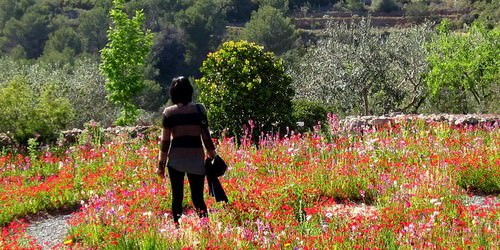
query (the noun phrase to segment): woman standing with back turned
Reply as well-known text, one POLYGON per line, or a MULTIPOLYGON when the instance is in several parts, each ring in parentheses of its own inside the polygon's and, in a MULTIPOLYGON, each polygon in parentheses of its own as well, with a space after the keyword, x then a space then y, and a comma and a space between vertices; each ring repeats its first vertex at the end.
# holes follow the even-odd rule
POLYGON ((187 175, 191 191, 192 200, 199 216, 204 217, 208 216, 203 194, 204 189, 205 169, 204 165, 205 159, 204 147, 209 157, 213 159, 216 155, 215 147, 208 132, 206 111, 203 105, 192 103, 193 88, 188 79, 181 76, 173 79, 170 88, 170 97, 173 105, 166 108, 163 112, 163 126, 161 140, 161 144, 157 174, 164 179, 165 175, 165 166, 167 166, 171 185, 172 195, 172 211, 174 222, 177 226, 182 213, 182 208, 184 184, 184 176, 187 175))

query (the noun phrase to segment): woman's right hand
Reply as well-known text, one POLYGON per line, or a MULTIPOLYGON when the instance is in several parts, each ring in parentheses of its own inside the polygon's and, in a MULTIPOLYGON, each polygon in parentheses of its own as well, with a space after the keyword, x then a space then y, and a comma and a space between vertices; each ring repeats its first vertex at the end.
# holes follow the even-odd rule
POLYGON ((208 156, 210 159, 214 159, 215 158, 217 154, 215 150, 211 150, 207 151, 208 156))
POLYGON ((166 162, 164 161, 160 161, 158 164, 157 171, 156 169, 156 174, 161 178, 165 178, 165 168, 166 162))
POLYGON ((156 173, 160 178, 164 179, 165 177, 165 169, 160 169, 159 167, 156 171, 156 173))

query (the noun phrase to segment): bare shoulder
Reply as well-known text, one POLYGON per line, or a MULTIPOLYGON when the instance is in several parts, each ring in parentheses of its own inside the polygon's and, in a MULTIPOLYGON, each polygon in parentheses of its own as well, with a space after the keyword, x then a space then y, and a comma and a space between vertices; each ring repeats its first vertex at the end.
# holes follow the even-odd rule
POLYGON ((172 114, 175 110, 176 109, 176 105, 171 105, 173 106, 166 107, 163 112, 163 115, 168 116, 172 114))

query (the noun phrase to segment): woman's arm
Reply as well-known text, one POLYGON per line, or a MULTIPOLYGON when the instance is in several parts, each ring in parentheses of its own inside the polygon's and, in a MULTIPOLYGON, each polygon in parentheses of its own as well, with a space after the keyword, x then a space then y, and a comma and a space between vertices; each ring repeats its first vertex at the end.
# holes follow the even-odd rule
POLYGON ((200 105, 202 115, 201 134, 203 142, 203 144, 207 152, 209 158, 213 159, 214 157, 215 159, 216 153, 215 146, 212 140, 208 126, 208 121, 206 113, 206 111, 203 105, 200 105))
POLYGON ((157 173, 162 179, 165 175, 165 167, 167 159, 168 152, 170 147, 171 135, 171 129, 165 126, 162 130, 162 134, 160 142, 159 162, 158 165, 157 173))

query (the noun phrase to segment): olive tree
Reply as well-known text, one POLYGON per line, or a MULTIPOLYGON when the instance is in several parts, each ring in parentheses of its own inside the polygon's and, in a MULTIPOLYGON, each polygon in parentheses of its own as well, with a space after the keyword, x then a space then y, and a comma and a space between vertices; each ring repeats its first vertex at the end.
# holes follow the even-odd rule
POLYGON ((219 134, 225 130, 231 135, 240 136, 245 127, 252 127, 255 135, 265 131, 269 131, 289 125, 292 108, 291 100, 294 92, 291 86, 291 79, 285 72, 282 61, 271 52, 265 52, 261 46, 245 41, 228 41, 217 51, 208 55, 201 68, 202 77, 195 82, 200 92, 199 100, 206 105, 212 129, 219 134))
POLYGON ((405 111, 417 109, 426 95, 424 82, 422 76, 427 70, 424 45, 430 31, 428 27, 415 27, 405 31, 392 33, 383 32, 371 26, 370 19, 362 19, 348 23, 330 23, 323 35, 316 45, 310 47, 297 68, 291 73, 294 80, 294 86, 297 90, 296 97, 300 99, 319 101, 335 107, 340 113, 351 114, 377 114, 395 111, 405 111))
POLYGON ((78 110, 67 121, 67 127, 72 128, 83 128, 83 125, 91 120, 98 122, 104 126, 111 126, 119 111, 118 108, 111 103, 106 98, 105 79, 99 71, 99 64, 96 58, 82 57, 75 60, 74 64, 55 64, 38 61, 35 63, 24 63, 21 61, 15 61, 7 57, 0 57, 0 88, 4 87, 10 82, 19 77, 25 78, 27 83, 34 96, 40 96, 45 89, 49 88, 54 88, 53 93, 57 98, 64 98, 68 100, 74 110, 78 110))

